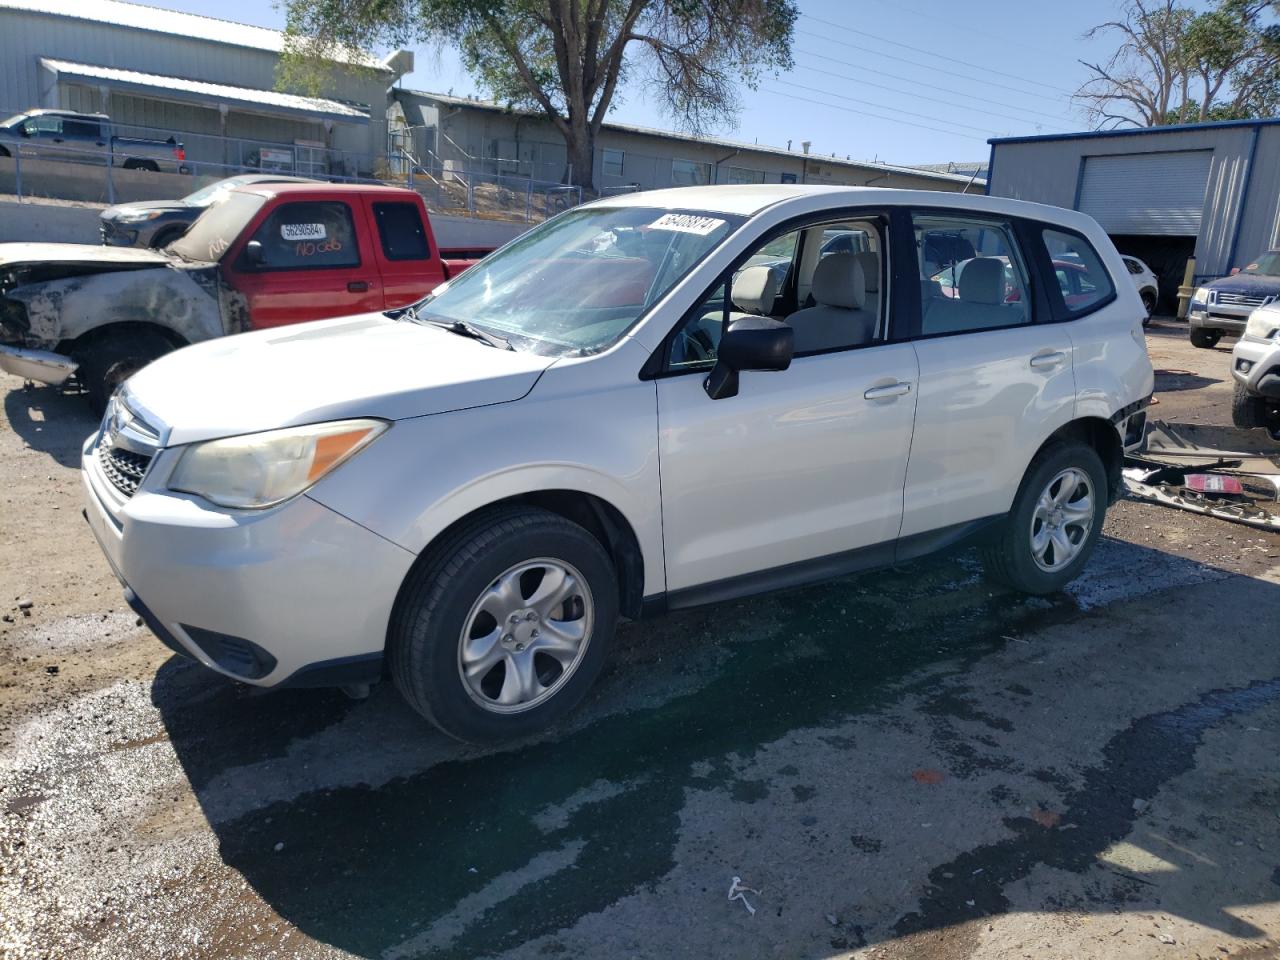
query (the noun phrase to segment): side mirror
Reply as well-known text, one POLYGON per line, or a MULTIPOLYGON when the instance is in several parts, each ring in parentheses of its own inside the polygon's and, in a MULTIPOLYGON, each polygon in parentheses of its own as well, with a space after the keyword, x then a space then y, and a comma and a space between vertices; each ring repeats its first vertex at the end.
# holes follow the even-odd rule
POLYGON ((251 240, 246 244, 244 252, 245 258, 248 263, 254 266, 261 266, 264 261, 264 254, 261 242, 256 240, 251 240))
POLYGON ((747 316, 732 322, 722 335, 717 351, 717 362, 703 384, 705 391, 711 399, 716 400, 734 396, 738 394, 739 373, 744 370, 781 371, 789 367, 794 351, 794 331, 788 324, 767 317, 747 316))

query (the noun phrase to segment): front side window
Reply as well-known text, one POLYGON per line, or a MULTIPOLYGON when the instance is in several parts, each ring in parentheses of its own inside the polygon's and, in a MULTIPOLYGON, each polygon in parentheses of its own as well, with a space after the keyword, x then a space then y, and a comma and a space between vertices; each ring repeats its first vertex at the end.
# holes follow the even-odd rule
POLYGON ((429 245, 419 211, 414 204, 405 202, 373 203, 374 215, 384 256, 391 261, 427 259, 430 255, 429 245))
POLYGON ((63 129, 63 120, 61 116, 46 114, 27 119, 23 126, 25 135, 29 137, 38 136, 49 136, 61 134, 63 129))
POLYGON ((930 214, 914 214, 913 221, 921 287, 921 332, 928 336, 1013 327, 1032 322, 1025 261, 1015 241, 1010 223, 930 214))
POLYGON ((711 167, 709 163, 675 159, 672 163, 672 186, 697 186, 709 184, 711 167))
POLYGON ((624 172, 624 151, 615 149, 604 149, 602 152, 602 171, 605 175, 621 177, 624 172))
POLYGON ((1052 229, 1043 229, 1042 235, 1067 312, 1073 315, 1088 310, 1110 299, 1114 294, 1114 288, 1109 275, 1091 244, 1081 236, 1052 229))
POLYGON ((264 270, 329 269, 357 266, 361 262, 350 207, 345 203, 329 201, 300 201, 280 204, 254 232, 251 239, 261 243, 262 259, 255 269, 264 270))
POLYGON ((465 321, 510 340, 515 348, 557 357, 598 352, 614 342, 742 223, 743 218, 716 212, 626 206, 614 208, 593 206, 571 210, 537 227, 446 284, 414 308, 422 320, 465 321))
POLYGON ((881 341, 886 327, 886 298, 881 295, 881 279, 885 274, 883 224, 877 220, 851 223, 813 225, 782 234, 759 245, 688 314, 672 334, 667 356, 667 372, 676 373, 707 368, 714 364, 721 335, 729 324, 745 316, 767 316, 792 326, 796 357, 868 346, 881 341), (858 249, 828 250, 832 236, 858 237, 858 249))

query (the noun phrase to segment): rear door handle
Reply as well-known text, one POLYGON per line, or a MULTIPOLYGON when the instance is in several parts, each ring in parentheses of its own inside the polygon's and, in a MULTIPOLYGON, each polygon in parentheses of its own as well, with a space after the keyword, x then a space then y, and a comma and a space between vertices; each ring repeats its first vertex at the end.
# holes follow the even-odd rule
POLYGON ((867 389, 864 393, 864 398, 870 400, 888 399, 906 395, 911 392, 911 383, 900 382, 867 389))
POLYGON ((351 281, 347 283, 347 290, 354 293, 365 292, 369 290, 370 284, 366 281, 351 281))
POLYGON ((1050 368, 1058 366, 1065 362, 1066 358, 1066 354, 1058 351, 1034 355, 1030 360, 1030 367, 1040 369, 1050 368))

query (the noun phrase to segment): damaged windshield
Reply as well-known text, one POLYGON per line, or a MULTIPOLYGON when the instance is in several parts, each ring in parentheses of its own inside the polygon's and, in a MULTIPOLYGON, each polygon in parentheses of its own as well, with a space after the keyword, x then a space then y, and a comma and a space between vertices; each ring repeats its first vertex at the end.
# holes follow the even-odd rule
POLYGON ((634 207, 611 208, 589 207, 565 213, 530 232, 438 289, 410 313, 419 320, 448 324, 460 321, 509 340, 515 348, 550 355, 596 352, 610 345, 741 223, 743 218, 717 213, 634 207))
POLYGON ((266 202, 266 197, 258 194, 233 192, 206 209, 180 238, 169 245, 166 249, 186 260, 214 262, 218 261, 266 202))

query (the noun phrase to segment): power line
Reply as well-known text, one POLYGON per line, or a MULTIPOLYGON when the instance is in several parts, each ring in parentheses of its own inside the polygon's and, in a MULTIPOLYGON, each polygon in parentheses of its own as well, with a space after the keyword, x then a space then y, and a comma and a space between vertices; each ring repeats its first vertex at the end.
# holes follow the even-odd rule
POLYGON ((1072 92, 1035 80, 1017 75, 995 70, 984 64, 980 64, 952 57, 840 24, 807 14, 801 14, 805 18, 836 29, 866 37, 898 47, 946 61, 973 68, 995 75, 1048 89, 1060 94, 1070 96, 1072 92))
MULTIPOLYGON (((938 19, 937 14, 902 5, 898 0, 875 0, 880 6, 892 8, 895 13, 904 13, 936 23, 938 19)), ((965 32, 988 40, 993 39, 991 32, 978 30, 963 23, 949 21, 946 25, 947 29, 965 32)), ((1051 50, 1048 46, 1029 43, 1023 38, 1019 36, 1017 43, 1024 48, 1036 50, 1058 57, 1062 56, 1062 50, 1051 50)))
MULTIPOLYGON (((986 143, 984 139, 967 135, 944 130, 940 131, 935 127, 928 126, 910 121, 887 117, 865 111, 833 104, 826 103, 790 93, 762 88, 762 92, 796 101, 808 103, 876 119, 891 123, 913 127, 935 133, 941 132, 960 139, 980 143, 986 143)), ((823 159, 817 155, 811 155, 816 159, 823 159)))
MULTIPOLYGON (((838 41, 831 41, 830 37, 804 30, 797 29, 795 33, 826 41, 841 43, 844 47, 857 50, 887 59, 904 63, 934 72, 956 77, 975 82, 995 85, 994 81, 968 75, 945 69, 932 64, 927 64, 894 55, 869 47, 838 41)), ((1023 90, 1014 92, 1043 98, 1047 98, 1047 94, 1023 90)))
MULTIPOLYGON (((959 109, 1005 119, 1023 119, 1019 117, 1011 117, 1011 113, 1020 112, 1007 107, 999 112, 968 106, 955 100, 907 91, 866 80, 797 63, 796 68, 830 77, 849 81, 860 85, 878 88, 889 92, 932 101, 959 109)), ((1040 121, 1028 119, 1024 122, 1033 123, 1051 132, 1069 132, 1065 127, 1049 128, 1040 121)), ((999 106, 1004 106, 997 101, 965 95, 965 99, 970 99, 999 106)))
MULTIPOLYGON (((797 54, 841 65, 854 70, 870 73, 880 77, 898 80, 916 86, 931 88, 931 85, 917 79, 888 73, 876 68, 859 66, 848 62, 848 58, 840 58, 800 49, 797 54)), ((1004 107, 1019 112, 1058 121, 1062 119, 1060 115, 1052 114, 1026 107, 1007 107, 1004 101, 992 100, 966 92, 954 91, 960 96, 1004 107)), ((867 82, 851 77, 841 77, 856 82, 867 82)), ((1027 94, 1039 98, 1045 97, 1041 94, 1027 94)), ((993 81, 978 81, 990 85, 993 81)), ((805 66, 804 69, 816 69, 805 66)))
POLYGON ((993 135, 992 131, 967 124, 942 118, 899 109, 895 106, 872 102, 833 93, 827 90, 807 86, 778 78, 774 78, 774 82, 847 102, 861 104, 875 109, 886 110, 903 115, 925 120, 940 124, 948 125, 986 135, 993 135))

